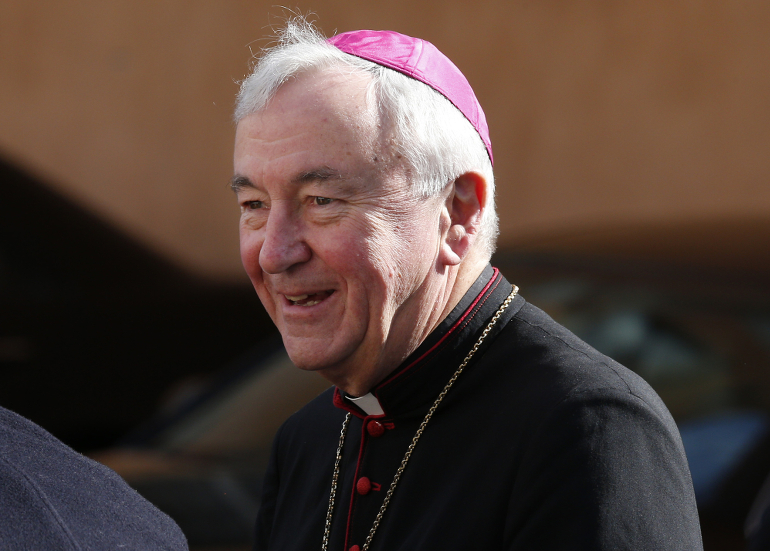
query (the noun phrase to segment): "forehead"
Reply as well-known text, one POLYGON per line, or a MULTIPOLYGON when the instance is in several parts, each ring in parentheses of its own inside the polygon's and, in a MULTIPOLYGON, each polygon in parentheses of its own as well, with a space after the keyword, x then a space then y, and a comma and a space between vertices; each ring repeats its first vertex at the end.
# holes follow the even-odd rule
POLYGON ((300 75, 283 85, 265 108, 242 119, 237 125, 235 149, 235 175, 264 178, 290 171, 316 170, 323 167, 343 173, 351 171, 356 172, 370 167, 371 163, 382 161, 383 135, 375 99, 369 92, 370 76, 359 71, 325 70, 300 75))

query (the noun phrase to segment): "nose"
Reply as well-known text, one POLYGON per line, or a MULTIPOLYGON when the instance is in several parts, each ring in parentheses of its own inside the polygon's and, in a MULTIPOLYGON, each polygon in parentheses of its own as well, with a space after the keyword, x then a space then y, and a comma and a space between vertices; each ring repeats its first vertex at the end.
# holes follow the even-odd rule
POLYGON ((265 227, 264 239, 260 250, 259 261, 261 269, 268 274, 275 274, 283 272, 295 265, 309 261, 312 255, 311 249, 304 240, 302 223, 289 209, 282 205, 274 204, 265 227))

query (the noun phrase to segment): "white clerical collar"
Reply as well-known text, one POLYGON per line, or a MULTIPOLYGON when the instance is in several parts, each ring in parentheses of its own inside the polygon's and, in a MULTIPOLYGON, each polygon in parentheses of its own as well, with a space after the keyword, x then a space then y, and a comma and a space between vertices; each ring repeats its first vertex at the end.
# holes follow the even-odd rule
POLYGON ((358 398, 346 395, 346 399, 351 401, 368 415, 380 415, 385 414, 377 398, 372 393, 368 393, 358 398))

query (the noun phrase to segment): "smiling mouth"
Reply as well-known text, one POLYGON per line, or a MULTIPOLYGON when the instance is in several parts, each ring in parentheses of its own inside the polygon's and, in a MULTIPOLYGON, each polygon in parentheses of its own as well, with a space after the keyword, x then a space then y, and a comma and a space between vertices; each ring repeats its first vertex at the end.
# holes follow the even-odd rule
POLYGON ((330 296, 335 291, 331 290, 311 294, 293 295, 284 295, 289 302, 293 305, 304 306, 312 306, 318 304, 330 296))

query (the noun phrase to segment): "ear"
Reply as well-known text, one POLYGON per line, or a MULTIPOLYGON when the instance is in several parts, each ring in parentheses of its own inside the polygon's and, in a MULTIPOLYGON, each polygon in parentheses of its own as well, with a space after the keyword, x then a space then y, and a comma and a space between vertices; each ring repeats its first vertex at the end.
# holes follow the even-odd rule
POLYGON ((487 183, 483 176, 474 172, 468 172, 458 177, 451 186, 445 204, 445 214, 449 219, 449 226, 441 244, 440 260, 446 265, 459 265, 471 250, 479 231, 483 212, 486 201, 487 183))

